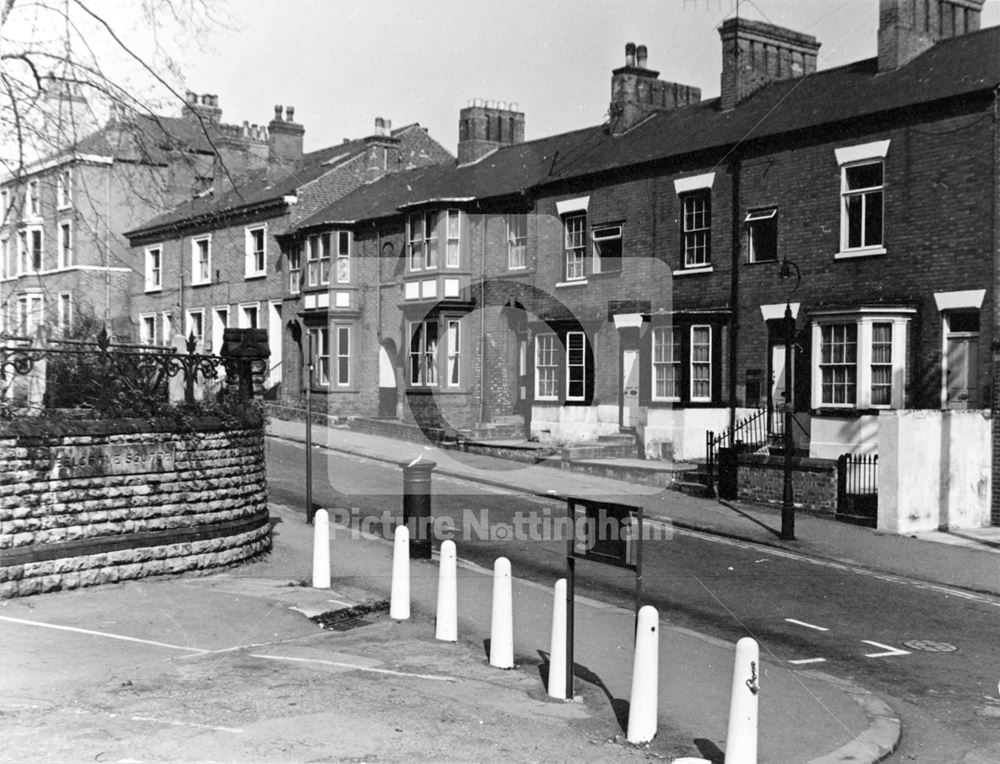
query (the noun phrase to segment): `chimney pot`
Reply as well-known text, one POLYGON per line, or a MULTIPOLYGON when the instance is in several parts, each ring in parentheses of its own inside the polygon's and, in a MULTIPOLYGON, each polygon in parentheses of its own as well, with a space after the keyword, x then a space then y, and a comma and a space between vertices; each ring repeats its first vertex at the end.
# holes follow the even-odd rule
POLYGON ((282 121, 282 105, 274 105, 274 121, 282 121))
POLYGON ((632 41, 626 44, 625 54, 626 56, 626 66, 631 67, 635 66, 636 46, 632 41))
POLYGON ((286 122, 294 122, 294 118, 295 106, 285 106, 286 122))
POLYGON ((647 47, 644 45, 639 45, 636 49, 636 66, 645 69, 647 61, 647 47))
POLYGON ((198 95, 194 92, 190 90, 186 92, 186 99, 188 103, 193 104, 198 104, 198 95))

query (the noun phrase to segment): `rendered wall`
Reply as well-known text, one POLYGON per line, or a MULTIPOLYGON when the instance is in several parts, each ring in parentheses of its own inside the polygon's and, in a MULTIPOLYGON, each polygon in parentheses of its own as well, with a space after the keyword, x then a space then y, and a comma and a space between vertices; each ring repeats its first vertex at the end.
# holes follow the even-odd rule
POLYGON ((904 410, 881 413, 879 417, 878 451, 879 455, 879 495, 878 528, 897 533, 909 533, 938 530, 979 528, 990 525, 991 467, 991 416, 989 411, 952 411, 904 410))

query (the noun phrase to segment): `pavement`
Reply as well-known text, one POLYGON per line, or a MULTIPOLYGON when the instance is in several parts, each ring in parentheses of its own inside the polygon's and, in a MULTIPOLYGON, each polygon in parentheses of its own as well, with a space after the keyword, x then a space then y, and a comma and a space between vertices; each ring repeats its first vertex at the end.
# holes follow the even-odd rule
MULTIPOLYGON (((0 715, 4 730, 3 761, 261 761, 668 761, 686 757, 722 763, 735 646, 661 619, 658 734, 649 745, 633 746, 624 742, 632 673, 633 612, 583 597, 577 599, 576 700, 554 701, 545 694, 552 602, 551 588, 514 576, 515 671, 489 667, 486 641, 490 635, 492 572, 460 560, 458 643, 434 640, 437 569, 433 560, 411 562, 412 618, 393 621, 383 609, 391 587, 391 542, 334 525, 331 541, 332 589, 310 588, 313 533, 298 509, 271 504, 275 549, 264 558, 230 570, 202 576, 165 577, 0 602, 0 715), (334 627, 322 630, 311 617, 334 627)), ((989 534, 945 535, 948 539, 894 537, 800 512, 794 542, 777 539, 778 510, 738 505, 543 466, 518 464, 334 428, 313 427, 314 443, 330 449, 400 464, 419 458, 436 461, 435 472, 540 496, 611 496, 647 507, 647 514, 683 528, 765 544, 805 558, 819 558, 927 581, 931 585, 992 594, 1000 590, 997 548, 989 534)), ((891 708, 868 690, 817 671, 787 668, 764 657, 760 664, 760 762, 875 762, 887 756, 899 741, 900 725, 891 708)), ((305 425, 273 420, 267 426, 272 437, 302 442, 305 425)))

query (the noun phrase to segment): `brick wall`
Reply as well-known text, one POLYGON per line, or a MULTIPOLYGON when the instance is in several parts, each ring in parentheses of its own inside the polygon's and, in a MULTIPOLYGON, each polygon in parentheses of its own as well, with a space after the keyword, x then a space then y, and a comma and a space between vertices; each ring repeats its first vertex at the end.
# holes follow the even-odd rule
MULTIPOLYGON (((794 504, 798 507, 826 513, 835 513, 837 501, 837 463, 832 460, 797 458, 793 462, 792 483, 794 504)), ((738 497, 742 500, 779 505, 783 500, 784 456, 743 455, 738 458, 738 497)))
POLYGON ((196 420, 190 430, 167 421, 115 420, 58 424, 38 421, 8 423, 0 431, 0 598, 108 583, 154 575, 216 568, 247 560, 270 549, 262 426, 232 427, 218 419, 196 420))

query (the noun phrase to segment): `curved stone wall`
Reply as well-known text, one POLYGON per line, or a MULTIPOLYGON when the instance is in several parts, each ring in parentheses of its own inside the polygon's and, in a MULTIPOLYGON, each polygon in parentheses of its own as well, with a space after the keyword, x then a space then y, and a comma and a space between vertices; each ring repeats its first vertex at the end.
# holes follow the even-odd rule
POLYGON ((156 575, 220 567, 246 560, 271 549, 264 456, 264 432, 261 424, 234 425, 211 417, 180 423, 165 420, 33 421, 0 422, 0 598, 101 584, 156 575))

